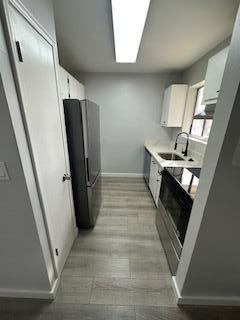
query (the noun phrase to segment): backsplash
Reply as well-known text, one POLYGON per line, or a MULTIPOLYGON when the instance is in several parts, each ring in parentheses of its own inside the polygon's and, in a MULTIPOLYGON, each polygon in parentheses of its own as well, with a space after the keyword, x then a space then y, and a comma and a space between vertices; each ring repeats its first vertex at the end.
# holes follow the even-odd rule
MULTIPOLYGON (((189 153, 188 151, 189 156, 190 156, 197 160, 201 163, 203 162, 203 159, 204 157, 207 144, 206 142, 203 142, 193 138, 190 138, 189 141, 189 153)), ((182 151, 185 147, 186 138, 184 137, 180 137, 179 139, 178 148, 177 146, 178 151, 182 151)), ((175 137, 172 141, 172 145, 174 148, 175 141, 175 137)))

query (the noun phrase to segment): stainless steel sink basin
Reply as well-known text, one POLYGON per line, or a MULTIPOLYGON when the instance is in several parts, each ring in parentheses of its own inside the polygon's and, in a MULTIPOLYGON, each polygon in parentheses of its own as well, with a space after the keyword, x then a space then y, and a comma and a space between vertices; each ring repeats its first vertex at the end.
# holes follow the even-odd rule
POLYGON ((158 154, 162 159, 167 160, 175 160, 173 161, 179 160, 184 161, 186 160, 175 153, 158 153, 158 154))

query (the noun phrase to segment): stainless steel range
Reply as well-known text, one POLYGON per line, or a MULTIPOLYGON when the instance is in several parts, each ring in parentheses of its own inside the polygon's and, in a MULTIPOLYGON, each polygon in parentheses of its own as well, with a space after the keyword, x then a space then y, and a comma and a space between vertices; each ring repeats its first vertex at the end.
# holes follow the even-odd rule
POLYGON ((162 172, 162 180, 158 205, 158 211, 156 217, 156 223, 160 238, 165 251, 172 274, 175 275, 179 261, 187 229, 192 207, 194 199, 196 194, 199 181, 199 177, 201 169, 197 168, 167 167, 162 172))

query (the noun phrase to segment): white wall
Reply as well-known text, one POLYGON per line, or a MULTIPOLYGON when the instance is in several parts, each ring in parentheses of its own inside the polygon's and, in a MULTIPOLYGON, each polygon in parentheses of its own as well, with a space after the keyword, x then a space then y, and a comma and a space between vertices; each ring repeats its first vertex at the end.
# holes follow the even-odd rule
MULTIPOLYGON (((42 231, 41 238, 38 233, 35 218, 33 213, 25 178, 10 114, 10 107, 14 114, 14 121, 18 123, 17 133, 19 133, 18 137, 22 142, 22 147, 21 152, 23 152, 27 162, 27 154, 23 138, 23 128, 21 124, 20 112, 8 55, 1 23, 0 26, 0 161, 6 162, 7 167, 10 178, 9 181, 0 181, 0 261, 0 295, 17 295, 21 292, 42 291, 46 292, 50 291, 54 276, 50 253, 46 243, 46 235, 42 231), (43 251, 43 240, 45 236, 45 254, 43 251)), ((32 192, 35 191, 32 185, 32 192)), ((43 221, 38 223, 43 225, 43 221)))
POLYGON ((21 1, 25 7, 29 10, 34 17, 46 31, 50 34, 53 39, 56 40, 55 24, 54 20, 53 7, 52 0, 21 0, 21 1))
POLYGON ((176 280, 180 293, 185 303, 211 303, 216 304, 220 303, 229 304, 240 303, 240 280, 239 275, 240 257, 239 252, 240 234, 239 230, 240 222, 239 188, 240 174, 240 133, 239 128, 240 110, 239 106, 240 100, 240 57, 239 52, 240 30, 240 14, 238 13, 225 71, 215 114, 215 118, 206 151, 197 197, 194 204, 187 232, 181 260, 177 273, 176 280))
POLYGON ((100 105, 101 139, 102 172, 107 173, 115 173, 142 174, 143 168, 144 150, 143 146, 146 139, 153 140, 159 140, 162 142, 170 142, 172 135, 172 129, 164 128, 160 127, 161 102, 164 89, 171 83, 179 80, 176 75, 125 74, 97 73, 86 73, 75 76, 85 85, 87 98, 94 101, 100 105))

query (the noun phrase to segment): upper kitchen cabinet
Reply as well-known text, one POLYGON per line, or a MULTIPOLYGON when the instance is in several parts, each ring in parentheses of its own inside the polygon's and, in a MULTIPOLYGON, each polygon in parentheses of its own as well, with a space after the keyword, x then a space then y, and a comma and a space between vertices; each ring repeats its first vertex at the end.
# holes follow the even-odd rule
POLYGON ((227 47, 209 59, 207 69, 205 80, 204 92, 203 97, 203 103, 206 104, 213 104, 217 102, 217 100, 220 90, 223 75, 227 58, 228 52, 229 47, 227 47))
POLYGON ((61 95, 62 99, 69 99, 69 98, 73 99, 77 99, 81 100, 85 99, 85 90, 83 85, 78 81, 69 73, 63 68, 60 65, 60 83, 61 95))
POLYGON ((179 84, 176 84, 169 86, 164 92, 162 109, 161 124, 162 126, 169 127, 181 127, 182 125, 183 118, 187 93, 188 87, 187 85, 179 84))

